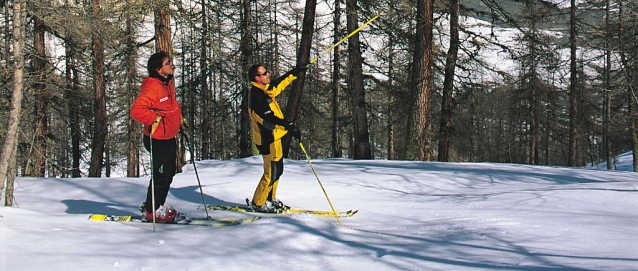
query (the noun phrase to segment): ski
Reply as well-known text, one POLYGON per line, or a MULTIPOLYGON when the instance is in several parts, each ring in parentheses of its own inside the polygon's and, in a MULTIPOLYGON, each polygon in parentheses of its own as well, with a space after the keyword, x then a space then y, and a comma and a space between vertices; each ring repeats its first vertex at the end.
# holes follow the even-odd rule
MULTIPOLYGON (((235 226, 248 224, 252 222, 263 218, 258 216, 251 218, 247 218, 243 219, 239 218, 187 218, 183 215, 182 218, 174 222, 157 222, 165 224, 190 225, 213 226, 221 227, 219 226, 235 226)), ((87 219, 95 221, 129 222, 136 222, 151 223, 150 221, 146 221, 142 216, 121 216, 113 215, 93 214, 87 219)))
MULTIPOLYGON (((293 214, 302 213, 311 214, 320 217, 335 217, 335 212, 329 211, 321 211, 300 209, 290 208, 286 210, 275 213, 268 213, 254 212, 251 208, 247 206, 237 205, 209 205, 206 207, 208 210, 219 211, 228 211, 245 213, 254 215, 258 216, 279 215, 289 215, 293 214)), ((337 217, 351 217, 357 214, 358 210, 347 210, 349 211, 336 212, 337 217)))

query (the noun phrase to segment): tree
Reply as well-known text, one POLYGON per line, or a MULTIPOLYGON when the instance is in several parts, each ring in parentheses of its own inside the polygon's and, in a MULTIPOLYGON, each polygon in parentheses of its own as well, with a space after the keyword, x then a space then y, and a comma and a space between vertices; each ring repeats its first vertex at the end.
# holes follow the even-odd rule
POLYGON ((162 51, 168 53, 172 59, 172 45, 171 32, 170 17, 168 13, 169 3, 165 0, 159 2, 157 7, 154 11, 154 17, 155 39, 155 51, 158 52, 162 51))
POLYGON ((201 143, 202 155, 201 159, 211 159, 211 128, 209 104, 210 104, 210 90, 208 86, 208 80, 209 74, 207 58, 208 58, 207 47, 208 49, 207 42, 209 40, 208 29, 209 28, 206 9, 206 3, 202 3, 202 25, 201 54, 200 58, 201 78, 201 88, 200 92, 202 97, 202 103, 201 118, 202 122, 201 127, 202 132, 201 134, 202 138, 201 143))
POLYGON ((569 29, 570 35, 569 39, 570 47, 570 105, 569 145, 569 156, 568 165, 572 167, 576 167, 578 162, 577 160, 578 156, 578 119, 579 109, 578 102, 580 97, 577 84, 578 80, 577 75, 578 74, 576 60, 576 7, 575 0, 570 0, 570 12, 569 29))
POLYGON ((89 171, 89 177, 101 177, 103 162, 103 155, 105 148, 105 143, 107 131, 106 99, 105 95, 106 93, 104 77, 104 51, 102 38, 100 32, 101 28, 100 9, 100 0, 93 0, 93 27, 94 27, 92 40, 93 40, 92 50, 93 74, 93 83, 95 94, 94 106, 95 114, 95 118, 91 161, 89 171))
POLYGON ((14 57, 13 86, 12 104, 6 137, 2 151, 2 157, 0 157, 0 192, 5 191, 5 206, 12 206, 13 200, 13 182, 15 177, 15 173, 14 169, 16 164, 15 160, 16 156, 18 128, 20 121, 20 116, 23 94, 23 82, 24 60, 23 50, 25 37, 24 22, 25 9, 24 4, 24 0, 18 0, 13 3, 13 51, 14 57), (4 188, 5 178, 7 183, 6 190, 4 188))
POLYGON ((638 89, 638 71, 636 70, 636 66, 638 43, 632 42, 633 33, 626 33, 625 28, 627 27, 635 29, 636 25, 632 25, 628 22, 624 20, 624 16, 627 9, 623 0, 619 0, 618 25, 619 49, 621 62, 625 77, 627 93, 628 113, 629 134, 633 159, 633 168, 634 172, 638 172, 638 132, 636 126, 636 110, 637 102, 635 94, 638 89))
MULTIPOLYGON (((367 119, 367 112, 365 96, 365 91, 363 83, 362 59, 360 45, 359 32, 349 38, 348 43, 348 64, 349 74, 348 83, 349 87, 353 93, 354 133, 353 137, 355 149, 351 150, 352 158, 357 159, 371 159, 372 157, 367 119)), ((346 0, 347 26, 348 33, 351 33, 358 28, 358 0, 346 0)))
POLYGON ((65 49, 65 74, 66 84, 64 96, 67 100, 68 114, 68 121, 70 130, 71 144, 71 177, 76 178, 81 177, 80 164, 81 155, 80 144, 81 140, 80 131, 80 112, 79 73, 76 61, 76 56, 77 46, 74 40, 75 36, 70 25, 72 20, 66 20, 64 45, 65 49))
POLYGON ((394 47, 395 39, 390 35, 388 44, 389 49, 388 56, 388 70, 387 74, 388 78, 387 83, 388 88, 387 117, 388 121, 387 128, 387 160, 395 160, 395 120, 394 122, 395 114, 394 115, 395 108, 394 104, 395 102, 395 98, 393 86, 394 84, 393 75, 394 77, 394 62, 395 54, 394 47))
MULTIPOLYGON (((247 72, 252 63, 253 48, 251 44, 252 38, 252 25, 250 0, 243 0, 242 21, 240 46, 241 56, 240 64, 242 69, 240 74, 243 75, 247 72)), ((241 158, 252 156, 250 129, 249 106, 249 97, 250 95, 248 82, 251 80, 249 79, 243 84, 241 84, 241 91, 240 120, 240 126, 239 135, 240 141, 239 146, 241 158)))
POLYGON ((429 160, 431 154, 425 149, 429 146, 428 121, 429 107, 431 91, 432 77, 432 57, 433 19, 434 0, 417 0, 417 22, 416 26, 414 62, 413 67, 413 89, 413 93, 417 99, 417 114, 418 118, 417 139, 417 147, 418 159, 422 161, 429 160))
POLYGON ((47 80, 45 38, 46 26, 42 16, 42 9, 36 6, 36 15, 34 19, 34 45, 35 57, 32 64, 35 75, 35 81, 33 85, 36 100, 35 109, 35 137, 33 158, 33 171, 27 172, 27 175, 38 177, 44 177, 47 168, 46 164, 48 124, 47 105, 49 100, 46 82, 47 80))
MULTIPOLYGON (((126 50, 125 55, 126 75, 127 101, 127 108, 131 108, 138 94, 136 82, 137 77, 136 60, 137 57, 136 48, 134 37, 135 30, 133 28, 133 16, 131 12, 127 12, 125 16, 126 26, 126 50)), ((139 163, 138 159, 139 153, 139 125, 132 119, 130 114, 126 114, 127 126, 127 177, 139 177, 139 163)), ((129 6, 131 3, 129 0, 128 2, 129 6)))
MULTIPOLYGON (((316 0, 307 0, 305 5, 302 29, 302 35, 296 59, 296 66, 304 65, 309 63, 310 52, 312 45, 312 40, 314 29, 316 5, 316 0)), ((293 122, 296 121, 302 97, 306 74, 302 72, 295 81, 293 81, 289 94, 289 98, 285 110, 284 117, 293 122)), ((287 135, 282 139, 283 156, 287 158, 291 141, 291 136, 287 135)))
POLYGON ((459 4, 459 0, 450 0, 449 12, 450 16, 450 39, 448 52, 446 58, 442 103, 441 108, 440 136, 438 160, 444 162, 449 161, 449 152, 452 126, 451 121, 453 106, 453 94, 456 63, 458 56, 458 49, 460 44, 459 35, 459 12, 460 8, 459 4))
MULTIPOLYGON (((611 66, 611 40, 609 31, 603 31, 604 46, 605 50, 604 84, 604 88, 603 92, 605 93, 604 97, 603 114, 603 156, 607 163, 607 169, 611 171, 613 164, 612 160, 611 139, 611 126, 610 122, 611 112, 611 66)), ((610 0, 605 0, 605 7, 604 30, 610 29, 610 0)))
MULTIPOLYGON (((341 58, 340 49, 338 46, 333 49, 333 51, 332 91, 332 129, 331 133, 332 137, 332 157, 341 157, 342 155, 341 145, 339 133, 340 129, 339 112, 339 107, 340 105, 339 98, 341 90, 341 85, 340 81, 341 77, 341 63, 340 65, 341 58)), ((341 21, 341 0, 335 0, 334 6, 333 23, 333 44, 337 44, 340 40, 339 36, 341 31, 340 25, 341 21)))

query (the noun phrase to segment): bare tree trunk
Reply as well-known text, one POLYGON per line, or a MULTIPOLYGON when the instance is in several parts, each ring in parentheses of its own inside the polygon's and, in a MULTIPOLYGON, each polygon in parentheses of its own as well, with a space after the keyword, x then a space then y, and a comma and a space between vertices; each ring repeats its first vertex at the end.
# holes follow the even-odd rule
POLYGON ((394 160, 395 146, 395 130, 394 111, 396 108, 394 105, 395 100, 393 84, 394 84, 393 77, 394 69, 393 71, 394 63, 394 50, 393 50, 395 41, 393 36, 390 36, 388 45, 389 49, 388 58, 388 79, 387 83, 388 87, 388 94, 389 98, 387 104, 388 119, 387 128, 387 160, 394 160))
MULTIPOLYGON (((334 48, 333 57, 332 87, 332 112, 333 118, 332 133, 332 151, 333 157, 342 157, 342 151, 339 133, 340 129, 339 118, 339 107, 340 105, 339 98, 341 90, 340 77, 340 63, 341 59, 339 46, 334 48)), ((339 42, 341 14, 341 0, 336 0, 335 3, 333 18, 334 23, 333 36, 333 45, 339 42)))
POLYGON ((168 53, 172 59, 172 47, 171 32, 170 17, 166 10, 168 10, 168 1, 163 1, 159 3, 160 7, 154 10, 154 18, 155 40, 155 48, 156 52, 162 51, 168 53))
POLYGON ((628 97, 629 109, 630 137, 632 144, 631 146, 633 162, 633 171, 638 173, 638 133, 636 127, 636 101, 634 95, 632 95, 632 88, 631 84, 628 88, 628 94, 627 92, 628 97))
MULTIPOLYGON (((349 72, 348 83, 354 94, 353 100, 354 126, 354 148, 351 152, 354 159, 371 159, 372 157, 367 119, 367 110, 365 100, 365 91, 363 82, 362 59, 360 45, 359 32, 349 38, 348 43, 348 62, 349 72)), ((358 28, 358 0, 346 0, 347 28, 348 33, 351 33, 358 28)))
POLYGON ((577 167, 577 152, 578 124, 578 106, 579 94, 577 90, 577 75, 576 52, 576 23, 575 10, 576 12, 575 0, 571 0, 570 13, 570 86, 570 115, 569 158, 568 165, 572 167, 577 167))
POLYGON ((95 29, 93 33, 93 72, 95 95, 94 107, 95 109, 95 116, 94 135, 92 147, 92 153, 89 171, 89 177, 101 177, 103 162, 103 155, 105 148, 105 143, 107 128, 106 104, 105 95, 104 68, 104 53, 102 37, 100 35, 101 24, 100 13, 100 0, 94 0, 93 5, 94 25, 95 29))
POLYGON ((418 159, 421 161, 426 161, 429 155, 426 149, 429 141, 428 128, 428 120, 430 96, 431 92, 432 68, 433 9, 434 0, 419 0, 417 4, 417 25, 414 60, 413 75, 413 92, 417 97, 418 126, 417 135, 417 147, 418 159))
POLYGON ((104 164, 105 168, 105 177, 111 177, 111 163, 110 150, 111 146, 110 145, 110 141, 108 137, 108 134, 106 134, 105 139, 105 149, 104 154, 105 160, 104 164))
POLYGON ((537 57, 538 53, 537 51, 538 41, 532 36, 536 35, 539 31, 536 26, 536 18, 533 14, 538 8, 535 3, 529 3, 532 14, 530 14, 530 32, 531 37, 529 38, 530 64, 529 81, 528 86, 523 86, 523 88, 529 87, 530 91, 529 100, 530 111, 529 128, 529 165, 538 165, 538 142, 539 136, 538 113, 538 90, 541 86, 537 73, 538 65, 537 57))
POLYGON ((634 95, 638 85, 638 78, 636 78, 636 73, 632 64, 627 59, 625 51, 625 45, 626 41, 624 38, 624 29, 625 23, 623 18, 624 14, 624 2, 621 0, 619 3, 619 43, 619 49, 622 65, 625 70, 626 79, 628 84, 627 91, 627 96, 629 107, 628 117, 629 121, 630 138, 632 142, 631 151, 632 149, 633 163, 633 168, 634 172, 638 172, 638 133, 636 127, 636 99, 634 95))
POLYGON ((605 40, 605 70, 604 74, 605 78, 604 103, 603 109, 605 110, 603 120, 603 148, 607 166, 607 170, 612 170, 613 163, 612 159, 611 140, 608 138, 611 134, 610 128, 611 124, 611 78, 610 74, 611 58, 611 43, 609 35, 610 27, 609 16, 610 18, 610 1, 606 0, 605 7, 605 30, 603 35, 605 40))
MULTIPOLYGON (((252 58, 253 50, 251 41, 253 36, 252 29, 252 22, 251 18, 252 14, 251 7, 251 0, 243 0, 242 36, 240 41, 241 55, 242 75, 246 74, 252 63, 252 58)), ((249 96, 250 96, 248 83, 242 85, 242 90, 241 94, 242 100, 240 107, 240 140, 239 145, 241 158, 252 156, 250 123, 251 123, 248 110, 249 106, 249 96)))
POLYGON ((210 105, 210 91, 208 88, 208 73, 207 50, 208 30, 206 7, 206 3, 202 3, 202 24, 202 28, 201 53, 200 61, 201 75, 200 81, 201 83, 201 89, 200 91, 202 99, 202 103, 201 118, 202 122, 201 126, 202 146, 201 145, 202 153, 202 160, 210 159, 211 134, 210 115, 209 109, 210 105))
MULTIPOLYGON (((186 80, 188 83, 188 102, 189 100, 188 109, 188 122, 189 126, 188 137, 193 140, 188 144, 196 144, 195 143, 195 121, 196 103, 195 101, 196 97, 193 85, 194 77, 195 75, 194 68, 195 65, 190 64, 188 68, 190 70, 187 74, 188 79, 186 80)), ((197 158, 197 150, 193 145, 192 149, 188 149, 196 153, 191 153, 190 158, 193 163, 197 158)), ((192 49, 190 53, 190 61, 193 61, 195 52, 194 53, 192 49)), ((194 40, 191 35, 191 43, 194 40)), ((194 27, 190 29, 194 32, 194 27)))
MULTIPOLYGON (((187 103, 186 94, 188 92, 190 92, 187 85, 185 83, 184 88, 185 90, 180 93, 182 104, 180 108, 182 115, 183 119, 184 119, 187 126, 188 131, 184 130, 185 131, 181 131, 186 135, 186 133, 190 132, 190 127, 194 125, 187 125, 191 122, 186 121, 186 115, 184 110, 189 107, 183 107, 187 103)), ((189 151, 185 141, 182 137, 179 141, 179 154, 177 159, 179 159, 179 164, 183 165, 186 164, 186 152, 189 151)), ((189 82, 187 78, 186 71, 186 67, 184 67, 181 74, 182 82, 189 82)), ((182 53, 180 63, 186 63, 186 53, 182 53)), ((182 36, 182 44, 185 40, 182 36)))
POLYGON ((33 61, 33 65, 35 76, 35 83, 33 84, 35 95, 35 136, 33 159, 33 176, 38 177, 44 177, 46 172, 46 159, 47 147, 48 121, 47 110, 48 96, 46 84, 46 61, 45 38, 46 27, 44 21, 40 16, 42 12, 40 9, 37 9, 37 14, 34 18, 34 45, 35 57, 33 61))
POLYGON ((459 4, 459 0, 450 0, 450 43, 446 59, 443 93, 441 111, 440 136, 438 160, 444 162, 448 162, 450 153, 449 152, 452 126, 451 121, 453 106, 453 101, 454 79, 456 63, 458 55, 458 50, 460 42, 459 37, 459 25, 458 21, 460 8, 459 4))
POLYGON ((540 86, 539 81, 536 76, 536 66, 537 64, 535 60, 533 60, 532 67, 532 72, 531 74, 532 78, 530 104, 530 153, 529 157, 530 165, 538 165, 538 142, 539 134, 538 116, 537 112, 538 104, 537 91, 540 86))
POLYGON ((9 38, 10 32, 10 14, 9 5, 5 3, 4 8, 4 20, 5 18, 4 25, 5 41, 5 45, 3 53, 4 58, 2 59, 6 62, 4 63, 9 63, 11 56, 10 58, 11 39, 9 38))
MULTIPOLYGON (((136 82, 137 73, 135 66, 137 53, 136 52, 134 37, 134 30, 132 24, 132 17, 130 13, 126 13, 127 46, 126 59, 126 71, 127 97, 128 95, 127 104, 127 108, 131 108, 138 94, 136 82)), ((137 170, 139 161, 137 155, 139 151, 139 139, 140 127, 132 118, 129 113, 127 116, 127 177, 139 177, 137 170)))
MULTIPOLYGON (((304 16, 302 26, 302 34, 296 61, 297 66, 309 63, 310 52, 312 45, 312 38, 314 30, 316 7, 317 0, 307 0, 305 5, 304 16)), ((303 89, 305 82, 305 73, 301 73, 298 77, 292 84, 288 101, 286 105, 284 116, 287 120, 294 122, 296 121, 303 93, 303 89)), ((282 139, 283 157, 288 157, 289 149, 292 137, 288 134, 282 139)))
POLYGON ((13 37, 14 59, 13 88, 12 103, 6 137, 0 159, 0 193, 5 189, 5 197, 9 202, 5 201, 5 206, 12 206, 13 188, 13 182, 15 174, 15 164, 17 145, 17 138, 23 94, 23 82, 24 60, 23 52, 25 39, 24 22, 25 13, 24 0, 16 0, 13 4, 13 37), (6 191, 4 186, 6 177, 7 183, 6 191))
MULTIPOLYGON (((7 178, 6 183, 7 183, 5 191, 5 199, 4 206, 10 207, 13 206, 14 198, 13 194, 14 188, 14 183, 16 175, 16 149, 14 149, 11 154, 11 156, 8 162, 9 164, 7 170, 7 178)), ((2 190, 1 188, 0 191, 2 190)))
POLYGON ((76 178, 81 177, 81 173, 79 168, 81 156, 80 151, 80 136, 79 113, 79 98, 77 76, 77 70, 75 64, 75 46, 72 40, 71 31, 67 31, 65 43, 65 71, 67 83, 65 96, 67 99, 67 103, 69 110, 69 122, 71 137, 72 169, 71 177, 76 178))

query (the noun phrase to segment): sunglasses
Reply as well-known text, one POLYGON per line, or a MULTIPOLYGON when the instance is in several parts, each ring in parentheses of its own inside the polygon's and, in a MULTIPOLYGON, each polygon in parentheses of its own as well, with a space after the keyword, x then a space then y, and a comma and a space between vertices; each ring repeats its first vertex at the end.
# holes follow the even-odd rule
POLYGON ((166 66, 170 66, 171 64, 171 60, 169 60, 163 65, 166 66))
POLYGON ((262 74, 259 74, 259 76, 264 76, 268 75, 268 71, 266 71, 262 74))

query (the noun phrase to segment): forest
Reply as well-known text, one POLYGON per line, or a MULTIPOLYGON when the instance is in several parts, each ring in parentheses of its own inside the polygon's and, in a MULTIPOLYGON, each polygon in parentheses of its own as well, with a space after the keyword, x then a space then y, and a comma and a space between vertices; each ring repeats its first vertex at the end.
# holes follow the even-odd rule
MULTIPOLYGON (((175 86, 177 99, 189 127, 178 136, 180 164, 209 159, 233 160, 258 154, 252 142, 248 111, 249 85, 246 72, 252 64, 262 63, 274 78, 315 58, 309 69, 277 98, 285 117, 302 130, 301 141, 311 158, 379 159, 452 162, 488 162, 577 167, 604 162, 613 170, 614 157, 630 150, 637 155, 636 114, 638 71, 638 1, 634 0, 437 0, 230 0, 224 1, 148 0, 2 0, 0 10, 0 65, 0 143, 2 147, 0 167, 1 188, 15 176, 60 177, 141 176, 148 173, 148 154, 141 144, 142 124, 130 120, 130 108, 147 73, 145 64, 151 54, 160 51, 169 52, 175 64, 175 86)), ((297 142, 286 137, 284 144, 288 159, 307 159, 297 142)))

